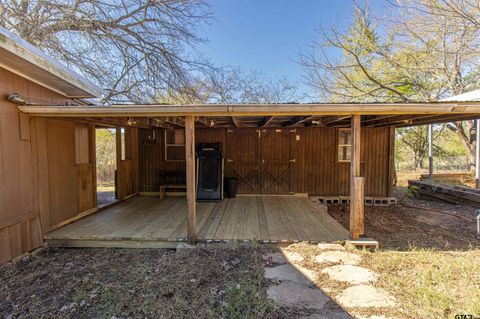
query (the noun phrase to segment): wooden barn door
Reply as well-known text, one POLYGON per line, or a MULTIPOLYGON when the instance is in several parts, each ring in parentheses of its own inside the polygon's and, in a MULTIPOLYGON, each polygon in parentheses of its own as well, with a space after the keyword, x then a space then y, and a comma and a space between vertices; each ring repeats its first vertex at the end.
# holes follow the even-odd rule
POLYGON ((227 151, 226 176, 234 177, 238 178, 238 193, 261 193, 260 174, 260 131, 253 129, 229 129, 227 134, 227 151))
POLYGON ((287 129, 262 129, 261 134, 261 193, 268 194, 287 194, 292 192, 291 183, 291 174, 293 166, 295 162, 294 153, 292 149, 293 145, 296 145, 292 142, 295 137, 294 131, 287 129))

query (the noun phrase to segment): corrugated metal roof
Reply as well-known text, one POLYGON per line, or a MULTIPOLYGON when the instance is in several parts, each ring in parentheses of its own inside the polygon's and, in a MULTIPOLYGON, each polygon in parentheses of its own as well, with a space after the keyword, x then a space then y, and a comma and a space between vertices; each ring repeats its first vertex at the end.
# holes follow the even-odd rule
POLYGON ((480 101, 480 89, 478 90, 476 90, 465 93, 440 100, 441 101, 449 102, 453 102, 458 101, 458 102, 465 101, 480 101))

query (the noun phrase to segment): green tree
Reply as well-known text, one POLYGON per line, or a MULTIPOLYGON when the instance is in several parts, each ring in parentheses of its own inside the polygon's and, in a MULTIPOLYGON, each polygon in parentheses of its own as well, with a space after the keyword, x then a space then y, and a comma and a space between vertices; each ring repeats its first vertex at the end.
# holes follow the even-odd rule
MULTIPOLYGON (((480 10, 468 5, 468 14, 462 14, 460 9, 455 11, 448 8, 465 8, 460 6, 461 0, 423 1, 400 0, 389 7, 391 14, 384 19, 373 19, 367 9, 355 5, 354 19, 349 28, 344 31, 337 27, 319 30, 320 40, 314 42, 310 51, 300 54, 300 63, 304 64, 306 80, 317 89, 325 100, 339 102, 394 102, 437 101, 442 98, 477 89, 480 83, 480 23, 480 10), (341 58, 335 58, 335 54, 339 54, 341 58)), ((446 127, 457 134, 461 142, 468 151, 470 158, 473 158, 475 149, 474 145, 475 127, 473 121, 452 123, 446 127)))

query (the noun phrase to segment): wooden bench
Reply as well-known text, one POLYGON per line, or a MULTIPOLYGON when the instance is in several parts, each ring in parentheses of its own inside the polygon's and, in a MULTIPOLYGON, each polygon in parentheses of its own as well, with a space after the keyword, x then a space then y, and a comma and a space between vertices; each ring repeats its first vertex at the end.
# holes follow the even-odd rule
POLYGON ((161 185, 159 191, 160 194, 159 195, 160 199, 164 199, 166 197, 168 189, 169 190, 182 189, 186 191, 186 185, 161 185))

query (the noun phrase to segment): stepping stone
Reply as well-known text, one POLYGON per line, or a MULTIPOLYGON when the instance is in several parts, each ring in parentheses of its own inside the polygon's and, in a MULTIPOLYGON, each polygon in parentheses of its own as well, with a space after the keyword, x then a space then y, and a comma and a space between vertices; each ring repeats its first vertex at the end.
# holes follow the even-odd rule
POLYGON ((275 302, 281 305, 288 306, 294 306, 298 307, 302 306, 307 308, 318 309, 322 309, 330 298, 319 289, 306 286, 297 282, 285 281, 277 285, 273 285, 267 289, 267 296, 275 302))
POLYGON ((284 252, 279 252, 271 253, 267 254, 262 257, 265 260, 271 260, 272 263, 279 264, 284 264, 288 262, 293 263, 298 263, 303 261, 304 259, 299 253, 295 252, 286 251, 284 252))
POLYGON ((352 253, 341 251, 325 251, 315 257, 314 261, 318 263, 340 263, 345 264, 356 265, 361 261, 361 257, 358 255, 352 253))
POLYGON ((319 249, 324 250, 345 250, 345 248, 344 246, 340 244, 326 243, 320 243, 317 245, 319 249))
POLYGON ((356 286, 350 287, 343 291, 338 297, 339 303, 345 307, 353 308, 354 307, 359 307, 363 308, 374 307, 378 308, 381 307, 391 307, 395 306, 395 301, 394 297, 384 290, 368 285, 358 285, 356 286))
POLYGON ((309 270, 302 267, 295 267, 290 264, 285 264, 274 267, 267 267, 264 274, 265 278, 278 282, 289 281, 309 286, 313 286, 313 280, 315 280, 315 273, 309 270))
POLYGON ((262 256, 263 259, 266 260, 270 260, 272 263, 277 264, 283 264, 287 263, 287 260, 284 254, 280 252, 276 252, 274 253, 270 253, 262 256))
POLYGON ((339 281, 346 282, 352 284, 358 284, 374 282, 376 279, 376 274, 365 268, 351 265, 336 265, 338 266, 333 266, 323 269, 322 272, 328 274, 330 278, 339 281))
POLYGON ((304 257, 302 255, 297 252, 295 252, 285 251, 284 254, 287 260, 292 263, 298 263, 303 261, 304 259, 304 257))

